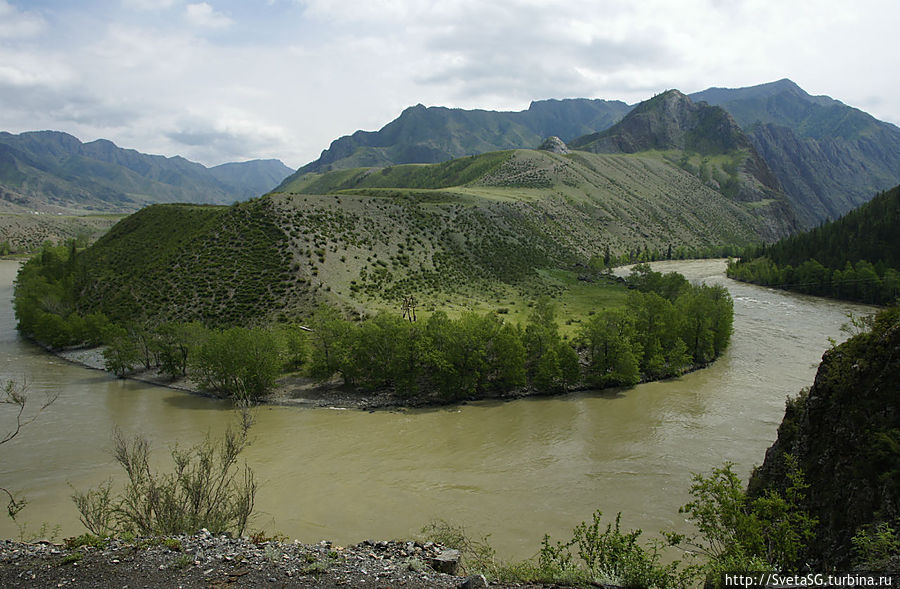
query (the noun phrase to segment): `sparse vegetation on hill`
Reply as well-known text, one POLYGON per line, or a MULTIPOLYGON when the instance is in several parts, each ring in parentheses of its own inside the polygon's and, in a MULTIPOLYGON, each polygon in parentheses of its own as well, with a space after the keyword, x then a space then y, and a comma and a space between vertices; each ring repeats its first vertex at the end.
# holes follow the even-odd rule
POLYGON ((74 239, 78 247, 83 248, 94 241, 121 219, 124 215, 98 215, 72 216, 23 213, 0 213, 0 256, 14 254, 28 254, 39 250, 45 243, 58 244, 74 239))

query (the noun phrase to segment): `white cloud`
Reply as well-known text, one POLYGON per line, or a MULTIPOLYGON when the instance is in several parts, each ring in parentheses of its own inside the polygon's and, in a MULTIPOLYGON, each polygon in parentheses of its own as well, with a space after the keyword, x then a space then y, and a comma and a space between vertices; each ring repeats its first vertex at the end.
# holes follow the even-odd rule
POLYGON ((194 110, 175 120, 170 130, 165 133, 166 137, 176 144, 190 148, 203 159, 220 158, 235 160, 245 159, 248 152, 265 152, 272 145, 284 145, 289 139, 289 135, 281 126, 270 124, 253 113, 236 108, 223 108, 214 112, 194 110))
POLYGON ((669 87, 691 92, 714 86, 746 86, 788 77, 813 94, 826 94, 887 120, 900 123, 900 93, 894 72, 900 70, 900 59, 891 42, 900 7, 894 0, 859 0, 850 6, 836 0, 810 0, 804 4, 758 0, 607 1, 477 0, 372 0, 273 0, 267 3, 123 0, 119 10, 101 10, 94 0, 30 12, 7 0, 0 0, 0 32, 16 21, 28 35, 0 37, 0 130, 61 129, 88 140, 104 136, 123 146, 217 164, 232 159, 276 157, 295 167, 314 159, 333 139, 358 129, 377 130, 411 104, 514 110, 526 108, 531 100, 582 96, 637 102, 669 87))
POLYGON ((174 6, 176 0, 123 0, 123 5, 129 8, 142 11, 157 11, 166 10, 174 6))
POLYGON ((0 40, 5 39, 17 39, 33 37, 43 32, 46 28, 46 22, 39 14, 27 11, 21 11, 11 5, 5 0, 0 0, 0 40))
POLYGON ((213 7, 207 2, 199 2, 201 3, 188 4, 185 9, 185 14, 188 21, 193 24, 198 26, 210 28, 226 28, 233 24, 232 19, 222 13, 215 11, 213 7))

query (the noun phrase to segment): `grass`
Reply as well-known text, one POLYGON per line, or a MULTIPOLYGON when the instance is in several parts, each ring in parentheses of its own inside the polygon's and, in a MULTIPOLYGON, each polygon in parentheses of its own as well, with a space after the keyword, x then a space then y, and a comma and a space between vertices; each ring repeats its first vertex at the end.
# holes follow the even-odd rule
POLYGON ((61 560, 60 564, 63 565, 73 564, 76 563, 82 559, 85 555, 80 551, 74 551, 64 556, 61 560))

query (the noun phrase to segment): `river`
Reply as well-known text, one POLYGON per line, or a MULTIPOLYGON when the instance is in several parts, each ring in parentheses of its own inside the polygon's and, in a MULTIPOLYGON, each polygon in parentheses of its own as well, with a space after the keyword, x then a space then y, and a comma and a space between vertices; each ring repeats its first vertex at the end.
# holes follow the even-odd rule
MULTIPOLYGON (((787 397, 810 385, 829 338, 844 339, 840 328, 848 313, 872 312, 871 307, 787 293, 728 280, 721 260, 655 263, 657 271, 677 270, 691 279, 726 285, 735 300, 735 330, 729 350, 709 368, 674 379, 621 390, 403 412, 259 407, 246 457, 260 480, 255 526, 307 542, 329 539, 344 544, 369 539, 410 538, 432 519, 441 518, 463 525, 474 535, 490 534, 490 541, 504 560, 535 555, 545 532, 560 540, 597 508, 612 517, 621 510, 625 528, 641 527, 649 537, 659 530, 687 529, 677 509, 687 501, 691 475, 731 461, 745 478, 775 438, 787 397)), ((218 435, 235 415, 224 402, 115 378, 59 360, 17 335, 11 301, 17 262, 0 261, 0 380, 27 378, 33 400, 58 390, 60 398, 10 443, 0 446, 0 486, 23 493, 30 503, 19 517, 34 532, 44 522, 60 526, 59 537, 83 533, 71 496, 73 488, 84 490, 111 477, 122 480, 110 454, 113 427, 150 437, 161 461, 172 442, 197 443, 208 431, 218 435)), ((18 537, 17 527, 5 517, 0 518, 0 537, 18 537)), ((3 413, 2 431, 8 431, 8 413, 3 413)))

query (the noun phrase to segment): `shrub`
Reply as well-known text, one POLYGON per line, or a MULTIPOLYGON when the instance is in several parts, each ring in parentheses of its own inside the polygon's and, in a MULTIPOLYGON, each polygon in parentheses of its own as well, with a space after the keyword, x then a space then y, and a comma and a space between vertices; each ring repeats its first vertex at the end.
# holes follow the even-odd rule
POLYGON ((738 476, 733 471, 731 462, 715 469, 709 476, 695 474, 690 490, 693 500, 681 508, 681 513, 686 513, 700 532, 700 538, 687 538, 684 542, 699 550, 707 559, 706 570, 709 580, 715 582, 724 571, 764 571, 797 570, 800 555, 806 543, 812 539, 816 521, 801 508, 807 486, 794 458, 786 454, 789 485, 783 494, 770 490, 758 498, 748 497, 738 476))
POLYGON ((114 456, 127 475, 128 482, 119 494, 113 495, 111 480, 84 493, 76 491, 73 496, 81 521, 90 532, 98 536, 133 534, 148 536, 168 536, 194 533, 204 527, 214 534, 227 532, 242 535, 252 514, 257 486, 253 472, 248 466, 238 464, 238 457, 248 444, 248 433, 252 423, 249 413, 243 411, 238 429, 227 428, 221 441, 215 442, 209 437, 195 446, 182 451, 177 445, 170 451, 174 467, 171 472, 155 472, 150 465, 150 442, 141 436, 128 440, 117 429, 114 435, 114 456))
POLYGON ((488 541, 488 535, 478 539, 471 538, 464 528, 441 519, 433 521, 422 528, 421 532, 427 540, 444 545, 444 546, 460 551, 460 565, 463 571, 468 574, 483 574, 490 577, 496 576, 498 566, 495 557, 495 551, 488 541))
POLYGON ((857 564, 860 570, 887 570, 890 565, 891 558, 896 558, 900 553, 900 534, 886 522, 882 522, 873 527, 860 529, 852 539, 857 564))
POLYGON ((236 399, 256 400, 268 394, 274 385, 282 364, 280 347, 278 339, 271 331, 259 328, 250 329, 236 327, 221 331, 213 331, 199 348, 192 361, 199 381, 204 388, 236 399))
POLYGON ((594 585, 614 585, 628 587, 653 587, 662 588, 691 586, 696 570, 692 567, 682 568, 679 560, 664 566, 661 562, 661 542, 653 543, 646 547, 637 542, 643 531, 637 530, 623 533, 620 526, 621 513, 617 515, 614 523, 608 523, 604 531, 601 521, 602 513, 596 510, 590 523, 583 522, 574 528, 572 540, 566 543, 551 543, 550 536, 545 536, 539 556, 537 568, 533 570, 534 580, 544 582, 582 583, 594 585))

